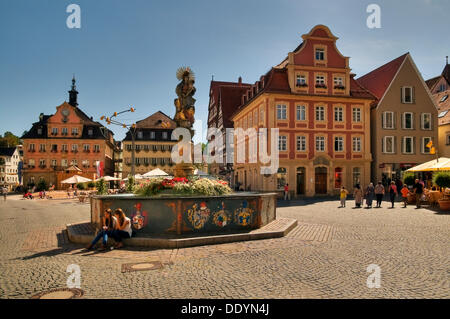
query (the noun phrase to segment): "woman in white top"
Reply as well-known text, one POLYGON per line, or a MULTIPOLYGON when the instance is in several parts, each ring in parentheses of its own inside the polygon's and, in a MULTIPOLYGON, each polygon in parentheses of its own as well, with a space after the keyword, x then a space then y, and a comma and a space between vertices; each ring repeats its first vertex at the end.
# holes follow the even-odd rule
POLYGON ((122 239, 127 238, 131 238, 132 234, 131 223, 130 219, 126 216, 122 209, 119 208, 115 210, 114 214, 117 220, 116 226, 114 232, 113 230, 112 236, 117 243, 115 247, 116 248, 120 248, 124 246, 122 240, 122 239))

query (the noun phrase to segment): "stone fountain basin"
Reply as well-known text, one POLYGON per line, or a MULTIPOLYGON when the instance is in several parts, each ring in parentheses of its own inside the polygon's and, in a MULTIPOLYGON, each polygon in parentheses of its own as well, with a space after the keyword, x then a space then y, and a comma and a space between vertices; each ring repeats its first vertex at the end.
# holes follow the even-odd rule
POLYGON ((114 210, 120 207, 131 220, 133 230, 137 235, 150 236, 173 234, 181 236, 188 234, 200 234, 211 235, 244 231, 263 227, 276 219, 276 193, 260 193, 247 192, 227 195, 206 197, 202 196, 190 196, 160 195, 153 197, 142 197, 131 194, 96 196, 91 197, 91 223, 97 230, 101 228, 101 218, 105 210, 109 208, 114 210))

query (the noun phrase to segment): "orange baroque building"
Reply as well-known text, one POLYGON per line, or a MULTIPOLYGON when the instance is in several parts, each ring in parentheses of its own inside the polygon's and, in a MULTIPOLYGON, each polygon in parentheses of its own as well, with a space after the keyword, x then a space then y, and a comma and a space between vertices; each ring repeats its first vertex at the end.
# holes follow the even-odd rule
POLYGON ((52 115, 40 114, 38 122, 34 123, 31 129, 23 135, 24 166, 23 185, 36 185, 42 178, 49 184, 55 185, 57 189, 68 187, 68 185, 61 185, 61 181, 76 174, 93 179, 97 177, 97 163, 101 163, 100 166, 103 170, 102 174, 114 176, 114 158, 117 153, 112 132, 85 114, 78 106, 75 79, 73 79, 71 91, 69 91, 69 103, 65 102, 56 108, 56 113, 52 115))
POLYGON ((353 191, 354 185, 359 183, 364 188, 369 182, 372 157, 370 147, 370 108, 376 98, 356 82, 349 66, 349 58, 342 55, 335 46, 337 39, 326 26, 318 25, 302 37, 303 41, 293 52, 289 52, 287 58, 260 78, 242 97, 242 105, 238 107, 232 118, 235 128, 279 128, 279 167, 277 175, 262 175, 259 170, 262 165, 259 160, 252 164, 249 159, 255 160, 254 154, 250 154, 246 146, 246 162, 242 164, 235 164, 235 178, 244 189, 266 191, 283 190, 285 183, 289 184, 291 196, 327 194, 336 194, 342 185, 353 191))

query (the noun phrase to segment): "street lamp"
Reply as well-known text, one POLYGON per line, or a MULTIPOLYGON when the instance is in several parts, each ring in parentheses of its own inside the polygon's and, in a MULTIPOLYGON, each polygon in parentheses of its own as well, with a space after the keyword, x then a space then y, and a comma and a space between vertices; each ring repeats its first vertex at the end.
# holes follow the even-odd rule
POLYGON ((124 128, 129 128, 132 140, 131 165, 131 174, 134 178, 135 174, 135 143, 136 125, 135 123, 131 124, 127 124, 118 121, 113 118, 117 118, 118 115, 128 112, 135 112, 136 108, 130 107, 131 108, 120 112, 114 112, 110 117, 102 116, 101 115, 100 120, 105 120, 108 125, 114 124, 120 126, 124 128))

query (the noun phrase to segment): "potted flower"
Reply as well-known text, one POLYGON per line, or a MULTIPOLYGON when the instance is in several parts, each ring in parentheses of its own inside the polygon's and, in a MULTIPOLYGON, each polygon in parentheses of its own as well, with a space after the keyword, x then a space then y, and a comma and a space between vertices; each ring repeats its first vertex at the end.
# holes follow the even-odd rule
POLYGON ((450 211, 450 197, 449 193, 445 191, 446 188, 450 188, 450 173, 446 172, 439 172, 435 174, 433 178, 433 182, 442 189, 444 189, 443 197, 439 200, 438 201, 441 210, 448 211, 450 211))

